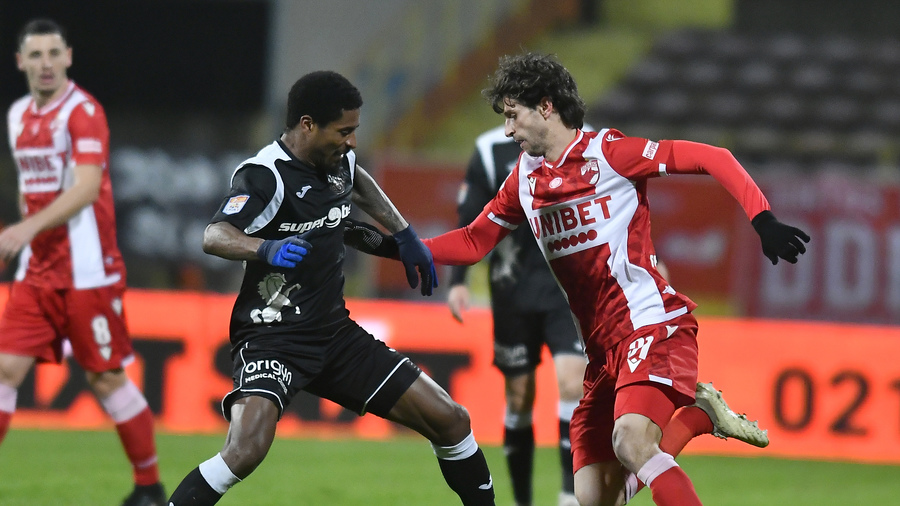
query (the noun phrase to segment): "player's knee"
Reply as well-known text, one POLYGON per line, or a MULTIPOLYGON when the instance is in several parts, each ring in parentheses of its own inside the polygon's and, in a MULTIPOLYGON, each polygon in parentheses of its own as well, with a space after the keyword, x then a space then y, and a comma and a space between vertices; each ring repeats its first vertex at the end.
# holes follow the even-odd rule
POLYGON ((613 449, 618 459, 625 467, 633 472, 637 472, 641 465, 658 451, 657 441, 653 439, 652 435, 642 422, 646 419, 639 415, 625 415, 616 421, 612 437, 613 449))
POLYGON ((583 397, 583 377, 578 377, 567 376, 560 378, 558 386, 560 400, 567 401, 574 401, 576 402, 583 397))
POLYGON ((612 471, 614 469, 596 465, 589 468, 582 468, 575 475, 574 490, 576 498, 580 506, 609 506, 624 504, 624 496, 622 492, 620 473, 612 471))
POLYGON ((449 445, 453 445, 458 443, 468 436, 471 431, 471 420, 467 409, 463 406, 455 402, 451 402, 444 411, 436 431, 439 440, 434 443, 449 445))
POLYGON ((96 372, 86 371, 85 373, 88 383, 98 398, 102 399, 106 398, 114 392, 129 382, 129 378, 125 373, 123 369, 117 369, 98 373, 96 372))
POLYGON ((223 459, 234 475, 241 479, 243 479, 250 475, 263 461, 272 442, 266 443, 259 438, 245 438, 244 440, 238 441, 228 441, 221 452, 223 459))

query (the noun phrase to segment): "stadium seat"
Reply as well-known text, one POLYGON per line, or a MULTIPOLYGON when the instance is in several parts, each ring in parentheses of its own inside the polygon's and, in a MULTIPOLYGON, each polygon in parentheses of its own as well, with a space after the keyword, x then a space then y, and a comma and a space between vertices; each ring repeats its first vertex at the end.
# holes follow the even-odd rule
POLYGON ((628 134, 660 139, 683 138, 728 147, 748 158, 756 170, 820 170, 824 167, 854 167, 858 170, 894 163, 900 151, 900 38, 861 40, 838 34, 773 33, 763 37, 728 31, 686 29, 660 35, 650 51, 600 103, 589 107, 587 120, 596 124, 615 124, 628 134))

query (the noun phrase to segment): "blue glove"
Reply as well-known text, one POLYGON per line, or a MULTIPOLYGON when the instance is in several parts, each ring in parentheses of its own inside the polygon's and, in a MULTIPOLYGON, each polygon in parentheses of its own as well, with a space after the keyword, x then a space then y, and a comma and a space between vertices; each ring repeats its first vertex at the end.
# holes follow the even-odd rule
POLYGON ((417 288, 420 275, 422 280, 421 293, 426 296, 432 295, 433 289, 438 286, 436 271, 431 252, 419 239, 412 227, 408 226, 407 228, 393 235, 399 250, 399 257, 404 266, 410 288, 417 288))
POLYGON ((309 252, 312 248, 312 245, 300 236, 296 235, 277 240, 265 240, 259 247, 257 251, 257 256, 262 260, 273 266, 287 268, 294 268, 309 252))

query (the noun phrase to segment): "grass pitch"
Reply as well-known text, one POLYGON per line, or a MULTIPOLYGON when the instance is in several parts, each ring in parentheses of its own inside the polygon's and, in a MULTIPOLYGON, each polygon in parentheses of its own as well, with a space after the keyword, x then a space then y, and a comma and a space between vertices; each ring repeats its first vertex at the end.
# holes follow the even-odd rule
MULTIPOLYGON (((310 505, 363 505, 378 506, 417 505, 459 505, 455 495, 446 487, 427 441, 421 438, 403 437, 388 441, 276 439, 267 459, 253 475, 230 491, 218 504, 225 506, 310 505)), ((778 504, 829 506, 897 504, 900 496, 900 467, 755 458, 733 458, 688 456, 677 459, 692 478, 704 504, 723 506, 767 506, 778 504)), ((131 488, 130 468, 113 431, 99 432, 11 430, 0 449, 0 503, 4 506, 118 505, 131 488)), ((187 472, 220 449, 225 436, 192 436, 160 434, 157 441, 164 484, 170 492, 187 472)), ((535 464, 535 505, 555 506, 559 483, 556 448, 539 448, 535 464)), ((504 457, 499 447, 484 447, 492 472, 499 506, 513 504, 504 457)), ((638 506, 652 505, 648 491, 642 491, 631 504, 638 506)))

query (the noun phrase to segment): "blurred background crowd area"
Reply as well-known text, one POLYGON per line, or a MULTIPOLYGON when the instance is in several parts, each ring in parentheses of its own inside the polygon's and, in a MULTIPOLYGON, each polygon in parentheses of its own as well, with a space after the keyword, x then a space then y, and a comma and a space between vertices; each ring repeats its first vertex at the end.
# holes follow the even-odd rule
MULTIPOLYGON (((764 189, 778 217, 803 227, 813 238, 809 252, 797 266, 767 266, 755 236, 737 204, 709 178, 684 176, 651 182, 650 197, 657 253, 668 265, 673 286, 701 303, 700 313, 890 323, 900 322, 900 43, 900 2, 881 0, 851 3, 837 0, 305 0, 60 0, 0 1, 0 32, 7 57, 0 69, 0 102, 7 105, 27 91, 14 61, 16 31, 31 17, 51 16, 67 27, 75 57, 69 75, 105 105, 111 128, 111 169, 117 206, 119 239, 129 270, 131 288, 237 291, 241 266, 201 253, 201 234, 228 187, 234 167, 282 132, 287 91, 299 75, 326 68, 342 72, 362 90, 364 103, 358 136, 360 163, 375 176, 422 237, 455 228, 456 195, 477 135, 503 121, 479 95, 500 55, 528 50, 555 53, 573 74, 588 105, 587 121, 597 128, 616 127, 628 135, 659 139, 687 139, 728 147, 764 189)), ((346 295, 358 297, 418 298, 396 264, 348 252, 346 295)), ((0 223, 17 220, 15 171, 5 142, 0 155, 0 223)), ((485 277, 477 268, 470 276, 481 302, 487 300, 485 277)), ((445 301, 445 282, 431 300, 445 301)), ((0 275, 3 282, 12 279, 11 266, 0 275)))

